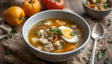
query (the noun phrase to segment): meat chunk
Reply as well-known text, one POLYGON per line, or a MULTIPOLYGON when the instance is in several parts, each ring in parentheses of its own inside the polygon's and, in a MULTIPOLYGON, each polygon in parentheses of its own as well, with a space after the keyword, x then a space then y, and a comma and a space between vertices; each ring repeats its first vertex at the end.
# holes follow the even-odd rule
POLYGON ((43 24, 48 26, 52 24, 52 22, 50 21, 47 21, 47 22, 43 24))
POLYGON ((38 42, 44 45, 46 45, 48 43, 48 39, 44 38, 40 38, 39 37, 38 42))
POLYGON ((71 25, 72 30, 73 29, 76 29, 77 27, 77 25, 71 25))
POLYGON ((61 45, 59 41, 55 41, 57 42, 53 43, 54 46, 60 46, 61 45))
POLYGON ((62 44, 65 44, 65 41, 61 39, 61 40, 58 41, 62 44))
POLYGON ((34 37, 32 39, 33 44, 39 43, 38 42, 38 38, 34 37))
POLYGON ((53 42, 53 37, 48 37, 48 40, 52 42, 53 42))
POLYGON ((44 46, 44 51, 49 52, 55 49, 54 48, 54 47, 52 43, 50 42, 44 46))

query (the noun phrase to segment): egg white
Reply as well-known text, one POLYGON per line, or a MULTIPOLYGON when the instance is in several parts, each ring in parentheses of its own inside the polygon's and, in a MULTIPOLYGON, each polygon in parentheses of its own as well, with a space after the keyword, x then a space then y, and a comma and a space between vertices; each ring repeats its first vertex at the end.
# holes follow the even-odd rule
MULTIPOLYGON (((74 38, 69 39, 65 37, 63 35, 61 36, 66 42, 71 43, 77 43, 75 42, 79 41, 79 37, 76 35, 72 37, 74 38)), ((74 31, 70 28, 65 26, 60 26, 58 29, 64 30, 62 29, 68 29, 72 31, 74 31)))

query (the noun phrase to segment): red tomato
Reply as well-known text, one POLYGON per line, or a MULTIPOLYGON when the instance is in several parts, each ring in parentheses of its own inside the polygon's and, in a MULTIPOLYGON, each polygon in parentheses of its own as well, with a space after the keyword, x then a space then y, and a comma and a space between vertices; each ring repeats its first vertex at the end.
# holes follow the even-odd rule
POLYGON ((42 3, 43 8, 48 9, 63 9, 64 7, 64 0, 41 0, 41 5, 42 3))

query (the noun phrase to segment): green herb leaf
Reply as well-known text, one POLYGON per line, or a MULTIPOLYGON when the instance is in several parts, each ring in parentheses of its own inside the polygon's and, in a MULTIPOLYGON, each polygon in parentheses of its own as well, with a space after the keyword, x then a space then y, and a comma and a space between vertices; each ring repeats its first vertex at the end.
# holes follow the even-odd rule
POLYGON ((73 31, 71 33, 72 36, 75 36, 77 33, 73 31))
POLYGON ((48 30, 53 32, 57 30, 55 29, 54 29, 51 28, 48 30))
POLYGON ((6 50, 6 54, 11 54, 11 51, 7 49, 6 50))
POLYGON ((62 31, 60 30, 62 29, 52 29, 52 28, 48 30, 54 32, 54 33, 59 35, 63 35, 62 31))
POLYGON ((109 62, 109 58, 105 59, 104 63, 107 64, 109 62))
POLYGON ((37 31, 36 30, 35 35, 37 35, 39 31, 37 31))
POLYGON ((55 33, 59 35, 63 35, 62 31, 60 30, 62 29, 57 29, 55 33))
POLYGON ((38 23, 38 26, 40 26, 44 25, 45 21, 42 21, 38 23))
POLYGON ((112 24, 112 20, 110 19, 108 19, 108 26, 110 26, 112 24))
POLYGON ((12 28, 12 32, 16 32, 18 30, 16 28, 12 28))
POLYGON ((112 43, 112 40, 109 40, 106 42, 111 43, 112 43))
POLYGON ((11 33, 7 35, 6 38, 8 38, 8 39, 12 37, 13 35, 13 33, 11 33))
POLYGON ((102 59, 104 57, 106 50, 107 49, 103 50, 100 50, 98 53, 98 60, 102 59))

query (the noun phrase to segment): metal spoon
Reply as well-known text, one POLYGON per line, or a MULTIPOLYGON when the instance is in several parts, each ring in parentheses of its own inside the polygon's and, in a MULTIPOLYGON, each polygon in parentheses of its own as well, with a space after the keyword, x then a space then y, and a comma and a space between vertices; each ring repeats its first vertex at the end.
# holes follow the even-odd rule
POLYGON ((95 24, 95 25, 92 30, 92 37, 95 41, 94 40, 94 44, 91 56, 88 64, 94 64, 95 53, 97 42, 97 40, 102 39, 104 35, 104 29, 102 24, 95 24))

